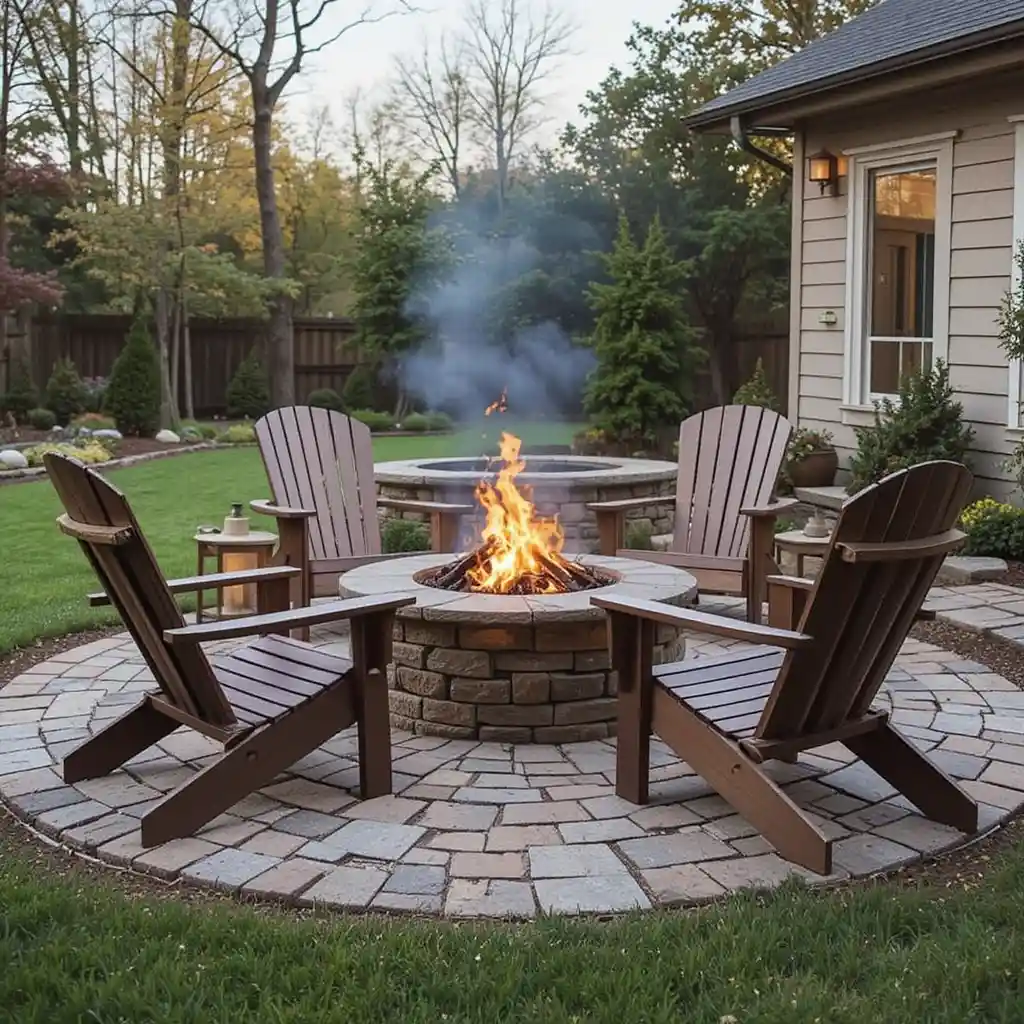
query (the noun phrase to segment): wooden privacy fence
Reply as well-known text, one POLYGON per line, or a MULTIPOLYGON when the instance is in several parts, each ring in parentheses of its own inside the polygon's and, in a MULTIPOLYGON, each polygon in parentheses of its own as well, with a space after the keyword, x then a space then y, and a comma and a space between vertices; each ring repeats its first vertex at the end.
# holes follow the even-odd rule
MULTIPOLYGON (((107 377, 123 345, 132 319, 128 316, 84 315, 35 320, 31 327, 27 346, 34 383, 42 392, 58 358, 69 357, 82 377, 107 377)), ((265 322, 242 320, 193 320, 190 330, 194 405, 198 416, 220 415, 226 411, 226 390, 239 364, 253 348, 265 363, 265 322)), ((350 372, 360 359, 352 342, 355 328, 351 320, 340 318, 299 318, 294 321, 295 383, 296 399, 301 402, 315 389, 332 388, 340 393, 350 372)), ((183 366, 179 368, 180 387, 184 384, 183 366)), ((179 404, 184 409, 184 394, 178 394, 179 404)))
MULTIPOLYGON (((83 377, 107 377, 123 344, 131 322, 129 316, 73 315, 34 320, 27 339, 11 338, 29 351, 33 379, 41 393, 58 358, 69 357, 83 377)), ((191 326, 194 404, 197 416, 223 415, 226 411, 226 389, 238 365, 253 347, 265 362, 265 324, 259 321, 235 320, 195 320, 191 326)), ((312 391, 330 387, 339 392, 360 358, 354 343, 355 324, 347 318, 298 318, 294 322, 296 400, 303 403, 312 391)), ((752 374, 759 358, 762 362, 769 382, 785 411, 788 388, 789 344, 784 311, 779 316, 742 324, 734 340, 736 351, 736 381, 731 383, 730 394, 752 374)), ((706 366, 702 368, 694 385, 697 410, 717 405, 706 366)), ((5 388, 4 359, 0 356, 0 394, 5 388)), ((564 415, 581 415, 579 409, 564 409, 564 415)), ((184 409, 183 394, 179 394, 179 406, 184 409)), ((179 382, 183 387, 184 375, 180 371, 179 382)))

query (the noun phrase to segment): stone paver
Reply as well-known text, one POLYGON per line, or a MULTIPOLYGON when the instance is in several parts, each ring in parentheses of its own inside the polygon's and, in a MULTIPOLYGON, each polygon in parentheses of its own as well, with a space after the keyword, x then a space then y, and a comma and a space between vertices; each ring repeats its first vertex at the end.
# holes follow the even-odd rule
MULTIPOLYGON (((59 654, 18 677, 0 691, 0 795, 14 812, 61 841, 106 860, 175 879, 301 903, 454 917, 531 918, 539 914, 610 913, 645 907, 698 903, 747 886, 772 887, 795 874, 814 883, 884 871, 962 843, 962 834, 927 820, 839 743, 802 755, 797 765, 770 765, 770 772, 831 837, 835 875, 823 880, 784 861, 766 840, 660 741, 652 743, 650 805, 638 808, 615 795, 615 740, 526 744, 392 733, 396 795, 360 802, 354 729, 340 734, 193 836, 144 850, 137 825, 143 813, 206 764, 219 748, 182 728, 111 775, 69 787, 57 773, 62 756, 152 686, 151 675, 127 635, 59 654)), ((912 639, 905 644, 878 698, 900 728, 981 803, 983 828, 990 826, 1024 805, 1024 693, 982 665, 912 639)), ((940 619, 1024 641, 1024 594, 995 583, 934 588, 929 598, 940 619)), ((686 657, 706 657, 734 645, 688 637, 686 657)), ((314 643, 344 653, 348 635, 335 629, 314 632, 314 643)))

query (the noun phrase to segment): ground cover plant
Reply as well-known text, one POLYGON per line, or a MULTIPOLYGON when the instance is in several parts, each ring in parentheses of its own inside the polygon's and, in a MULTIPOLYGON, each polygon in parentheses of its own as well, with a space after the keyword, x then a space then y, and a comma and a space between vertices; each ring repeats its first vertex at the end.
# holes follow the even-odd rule
MULTIPOLYGON (((16 554, 10 551, 0 574, 0 654, 33 641, 116 621, 108 610, 93 610, 85 606, 84 597, 97 583, 75 542, 60 536, 54 523, 61 510, 51 484, 44 478, 37 482, 0 485, 0 537, 17 537, 16 554)), ((198 525, 220 523, 232 503, 270 496, 257 448, 251 446, 230 450, 206 450, 112 471, 111 480, 127 493, 161 565, 168 577, 191 575, 195 568, 195 550, 192 538, 198 525)), ((375 461, 495 453, 498 433, 504 426, 522 436, 526 444, 568 443, 578 425, 558 423, 486 422, 446 435, 373 438, 375 461)), ((272 521, 254 522, 253 527, 272 528, 272 521)))

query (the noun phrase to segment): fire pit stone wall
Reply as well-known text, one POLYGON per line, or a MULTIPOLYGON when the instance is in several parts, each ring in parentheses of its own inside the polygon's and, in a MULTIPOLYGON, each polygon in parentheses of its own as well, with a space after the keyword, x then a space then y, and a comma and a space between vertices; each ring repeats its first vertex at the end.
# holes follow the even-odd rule
MULTIPOLYGON (((530 485, 538 515, 557 515, 564 531, 566 551, 582 554, 598 550, 598 538, 595 515, 586 507, 589 502, 668 497, 675 495, 677 467, 674 463, 643 459, 527 455, 525 471, 517 477, 517 483, 530 485)), ((486 462, 475 459, 418 459, 375 464, 375 476, 380 497, 404 500, 424 500, 473 504, 475 487, 486 470, 486 462)), ((655 535, 671 534, 675 522, 671 503, 640 507, 627 512, 627 522, 648 528, 655 535)), ((471 547, 470 537, 478 535, 483 515, 464 523, 465 547, 471 547)), ((403 517, 423 520, 422 513, 402 512, 403 517)))
MULTIPOLYGON (((444 591, 420 585, 413 576, 443 563, 452 556, 425 555, 391 560, 355 569, 341 577, 342 597, 391 592, 415 593, 418 604, 399 611, 395 624, 392 665, 388 669, 392 726, 418 734, 506 742, 562 743, 603 738, 614 733, 616 678, 610 670, 605 612, 589 605, 590 595, 620 593, 680 604, 691 604, 697 592, 693 576, 672 567, 632 560, 589 557, 587 563, 623 576, 619 584, 582 593, 534 597, 517 597, 444 591)), ((683 656, 683 639, 676 627, 658 626, 655 663, 677 660, 683 656)))

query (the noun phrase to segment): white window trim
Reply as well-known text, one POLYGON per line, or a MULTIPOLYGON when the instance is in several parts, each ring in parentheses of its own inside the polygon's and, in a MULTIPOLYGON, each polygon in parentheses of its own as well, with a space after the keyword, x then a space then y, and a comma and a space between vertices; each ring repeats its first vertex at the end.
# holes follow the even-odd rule
POLYGON ((954 140, 960 133, 954 131, 887 144, 843 151, 849 158, 845 300, 843 406, 851 410, 871 408, 871 401, 865 386, 865 372, 867 360, 865 326, 867 307, 868 198, 867 191, 870 171, 922 160, 934 160, 936 164, 936 199, 934 293, 932 360, 948 360, 950 266, 951 252, 953 153, 954 140))
MULTIPOLYGON (((1024 114, 1011 116, 1007 120, 1014 125, 1015 137, 1014 160, 1014 189, 1011 257, 1011 289, 1015 291, 1021 285, 1021 276, 1015 257, 1018 249, 1024 238, 1024 114)), ((1009 366, 1007 424, 1010 429, 1019 430, 1022 426, 1021 402, 1024 398, 1023 384, 1024 366, 1020 360, 1010 359, 1009 366)))

